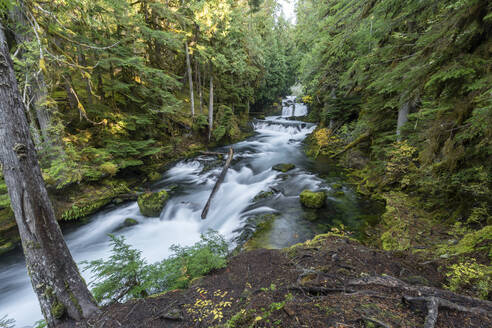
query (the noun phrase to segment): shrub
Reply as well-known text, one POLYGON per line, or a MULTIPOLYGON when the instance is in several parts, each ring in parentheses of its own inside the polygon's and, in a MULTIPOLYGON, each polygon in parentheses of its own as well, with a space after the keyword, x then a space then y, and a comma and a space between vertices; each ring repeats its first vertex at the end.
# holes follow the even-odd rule
POLYGON ((193 245, 184 247, 177 245, 170 246, 173 253, 169 258, 154 264, 148 264, 142 257, 140 251, 133 249, 125 242, 125 238, 110 235, 112 247, 112 254, 108 260, 101 259, 88 262, 84 260, 84 270, 89 270, 94 273, 94 280, 90 285, 95 298, 101 305, 126 300, 130 298, 140 298, 148 295, 178 288, 187 288, 192 280, 206 274, 212 270, 226 267, 226 257, 228 253, 228 246, 224 238, 214 231, 211 230, 201 236, 201 240, 193 245))
POLYGON ((453 291, 463 291, 461 290, 472 287, 482 299, 487 299, 489 293, 492 288, 492 267, 483 265, 476 262, 476 260, 472 258, 471 260, 464 262, 455 264, 450 266, 450 270, 446 275, 450 284, 446 287, 453 291))

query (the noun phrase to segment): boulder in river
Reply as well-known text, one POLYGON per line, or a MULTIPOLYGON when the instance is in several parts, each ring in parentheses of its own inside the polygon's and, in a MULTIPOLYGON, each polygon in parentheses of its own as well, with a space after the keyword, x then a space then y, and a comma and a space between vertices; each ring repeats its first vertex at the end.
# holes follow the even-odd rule
POLYGON ((143 215, 149 217, 158 217, 165 205, 169 197, 167 192, 164 190, 157 192, 149 192, 139 195, 137 202, 140 210, 143 215))
POLYGON ((138 221, 134 220, 136 219, 130 218, 126 218, 124 221, 124 226, 127 227, 133 226, 138 224, 138 221))
POLYGON ((295 168, 295 166, 294 164, 286 163, 281 163, 283 164, 278 164, 273 166, 273 170, 279 171, 284 173, 289 171, 295 168))
POLYGON ((312 208, 317 209, 323 207, 325 202, 326 196, 326 192, 322 191, 317 192, 308 190, 305 190, 301 192, 300 196, 300 200, 302 205, 308 208, 312 208))

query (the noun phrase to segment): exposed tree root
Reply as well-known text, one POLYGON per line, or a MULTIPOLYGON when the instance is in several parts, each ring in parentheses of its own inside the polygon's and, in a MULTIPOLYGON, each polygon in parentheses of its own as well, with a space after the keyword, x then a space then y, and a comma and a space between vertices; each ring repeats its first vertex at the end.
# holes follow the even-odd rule
POLYGON ((424 328, 433 328, 437 321, 439 308, 446 308, 457 311, 470 313, 478 315, 483 315, 492 316, 486 309, 475 307, 467 307, 456 304, 448 300, 433 296, 427 297, 415 297, 404 295, 403 298, 404 302, 411 304, 424 304, 428 311, 424 324, 424 328))
POLYGON ((388 276, 373 276, 350 280, 346 286, 365 286, 372 285, 381 286, 389 288, 393 288, 419 295, 418 297, 404 295, 403 298, 404 303, 411 304, 417 304, 421 308, 426 308, 428 312, 425 321, 424 328, 434 328, 438 318, 439 308, 445 308, 457 311, 492 317, 492 302, 481 300, 466 296, 456 294, 452 292, 432 287, 422 286, 412 286, 394 277, 388 276), (456 303, 461 303, 462 305, 456 303))

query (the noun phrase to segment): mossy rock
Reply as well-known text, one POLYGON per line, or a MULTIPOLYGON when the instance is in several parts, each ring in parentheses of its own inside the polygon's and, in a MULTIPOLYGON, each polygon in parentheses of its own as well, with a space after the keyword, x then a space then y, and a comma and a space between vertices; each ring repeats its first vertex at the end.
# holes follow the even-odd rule
POLYGON ((155 182, 161 179, 162 177, 162 175, 160 173, 156 172, 150 172, 148 175, 148 177, 151 182, 155 182))
POLYGON ((262 191, 255 196, 253 200, 255 202, 269 198, 274 195, 274 192, 272 191, 262 191))
POLYGON ((301 192, 300 196, 300 200, 302 205, 308 208, 318 209, 323 207, 325 202, 326 197, 326 193, 323 191, 316 192, 308 190, 305 190, 301 192))
POLYGON ((133 226, 138 224, 138 221, 132 218, 126 218, 124 221, 124 226, 127 227, 133 226))
POLYGON ((278 164, 274 166, 273 165, 273 170, 279 171, 284 173, 289 171, 295 168, 295 166, 294 164, 286 163, 281 163, 283 164, 278 164))
POLYGON ((142 215, 149 217, 158 217, 165 205, 169 197, 167 191, 163 190, 159 192, 148 192, 143 194, 139 196, 137 202, 142 215))

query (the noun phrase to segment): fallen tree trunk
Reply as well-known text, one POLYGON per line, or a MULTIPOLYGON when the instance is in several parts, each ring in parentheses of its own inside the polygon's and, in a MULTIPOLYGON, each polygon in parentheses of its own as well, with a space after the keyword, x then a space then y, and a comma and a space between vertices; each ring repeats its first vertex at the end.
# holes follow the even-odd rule
POLYGON ((367 139, 371 136, 371 132, 366 132, 355 140, 346 146, 345 145, 344 149, 337 153, 332 156, 334 158, 335 158, 339 156, 347 151, 352 148, 356 146, 367 139))
POLYGON ((232 146, 229 150, 229 152, 227 160, 217 181, 203 210, 201 216, 202 219, 206 219, 206 217, 208 213, 212 199, 220 187, 220 186, 225 178, 228 169, 232 160, 233 156, 233 149, 232 146))
POLYGON ((199 153, 204 155, 219 156, 224 156, 228 154, 225 153, 217 152, 201 151, 199 153))

